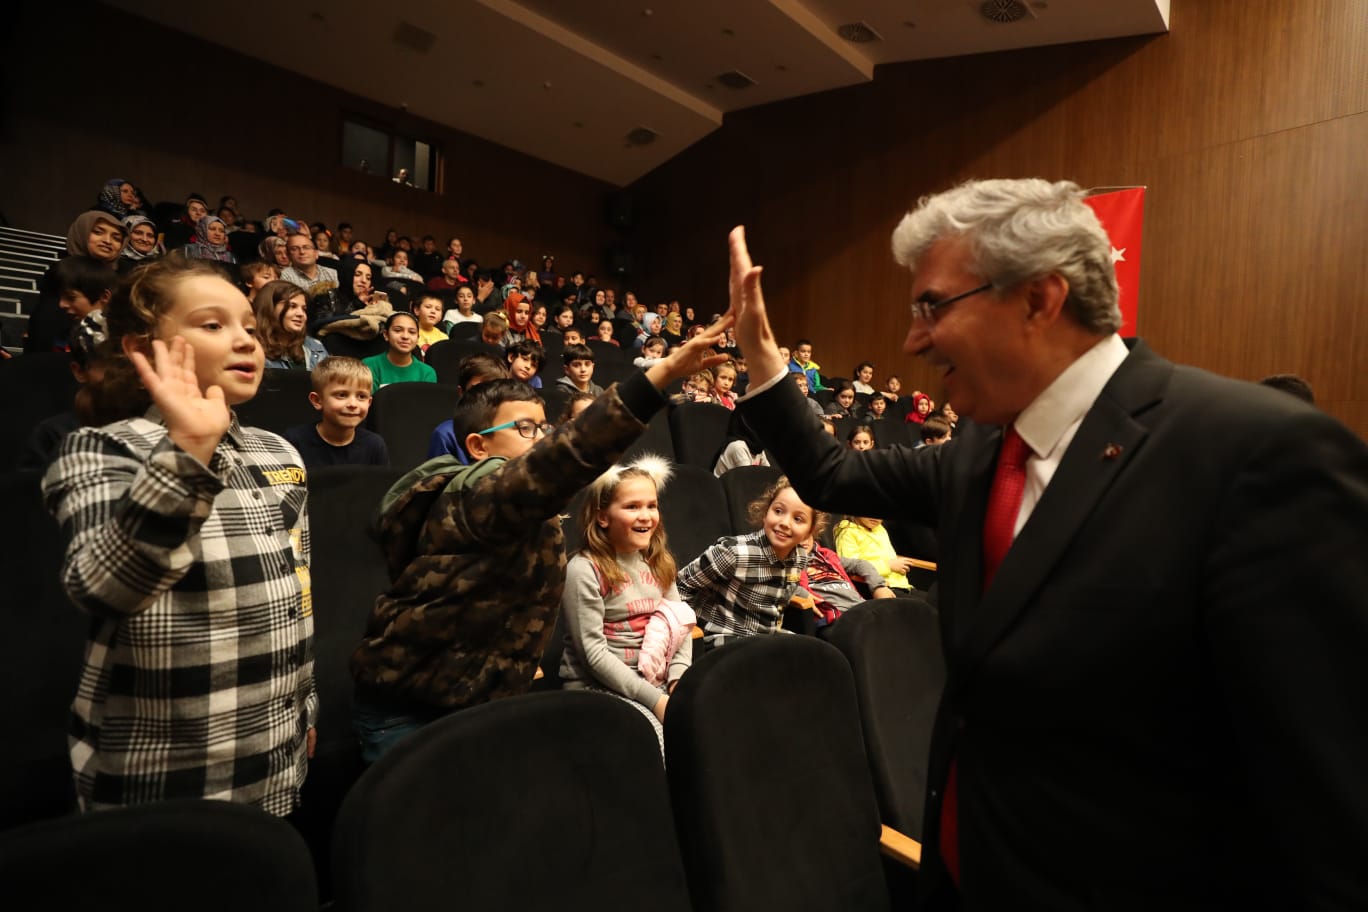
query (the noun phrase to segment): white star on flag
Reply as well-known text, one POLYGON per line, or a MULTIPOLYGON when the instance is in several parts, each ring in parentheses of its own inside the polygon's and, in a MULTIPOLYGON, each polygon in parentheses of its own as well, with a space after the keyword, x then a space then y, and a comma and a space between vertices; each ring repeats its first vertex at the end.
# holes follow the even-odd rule
POLYGON ((1125 261, 1125 256, 1126 248, 1117 249, 1116 247, 1111 247, 1110 259, 1113 265, 1120 261, 1125 261))

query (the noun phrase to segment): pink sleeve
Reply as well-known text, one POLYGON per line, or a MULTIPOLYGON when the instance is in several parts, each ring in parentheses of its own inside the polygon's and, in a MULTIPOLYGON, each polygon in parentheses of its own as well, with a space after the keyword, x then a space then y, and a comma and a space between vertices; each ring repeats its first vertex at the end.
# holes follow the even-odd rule
POLYGON ((696 622, 696 616, 690 607, 682 601, 662 600, 648 622, 643 635, 643 641, 637 664, 638 671, 646 681, 658 687, 667 680, 670 661, 691 632, 696 622))
POLYGON ((637 670, 644 680, 653 685, 658 686, 664 683, 668 670, 669 657, 674 653, 670 645, 672 640, 672 625, 664 612, 657 610, 651 616, 644 630, 641 648, 637 658, 637 670))

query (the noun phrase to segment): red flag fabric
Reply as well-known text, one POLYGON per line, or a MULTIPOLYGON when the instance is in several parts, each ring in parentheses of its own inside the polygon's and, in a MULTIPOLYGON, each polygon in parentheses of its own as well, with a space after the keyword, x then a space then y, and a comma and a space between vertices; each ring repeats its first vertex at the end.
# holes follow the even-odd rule
POLYGON ((1120 336, 1130 338, 1138 334, 1138 297, 1145 188, 1133 188, 1089 196, 1085 200, 1094 210, 1111 240, 1113 262, 1119 287, 1119 304, 1123 320, 1120 336))

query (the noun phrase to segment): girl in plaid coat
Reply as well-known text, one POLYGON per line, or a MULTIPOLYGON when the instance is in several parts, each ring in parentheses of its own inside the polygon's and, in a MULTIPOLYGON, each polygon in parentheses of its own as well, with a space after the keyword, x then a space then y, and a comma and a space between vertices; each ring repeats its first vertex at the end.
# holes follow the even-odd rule
POLYGON ((305 472, 296 450, 275 434, 240 426, 231 408, 255 395, 265 363, 250 303, 213 265, 173 255, 135 270, 107 307, 107 363, 103 379, 90 388, 96 424, 71 433, 42 483, 46 504, 59 523, 64 543, 63 585, 74 602, 93 617, 72 716, 70 742, 78 799, 85 810, 180 798, 209 798, 254 804, 278 816, 294 811, 312 747, 318 707, 314 681, 305 472))

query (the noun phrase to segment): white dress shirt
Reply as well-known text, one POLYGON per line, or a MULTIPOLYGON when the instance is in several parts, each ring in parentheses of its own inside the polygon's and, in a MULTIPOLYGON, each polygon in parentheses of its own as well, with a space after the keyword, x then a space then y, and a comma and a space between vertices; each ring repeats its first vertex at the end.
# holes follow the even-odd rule
POLYGON ((1025 489, 1013 532, 1013 538, 1019 534, 1059 466, 1084 417, 1094 404, 1100 393, 1129 352, 1119 336, 1112 334, 1100 341, 1071 364, 1019 414, 1013 425, 1031 451, 1027 459, 1025 489))

